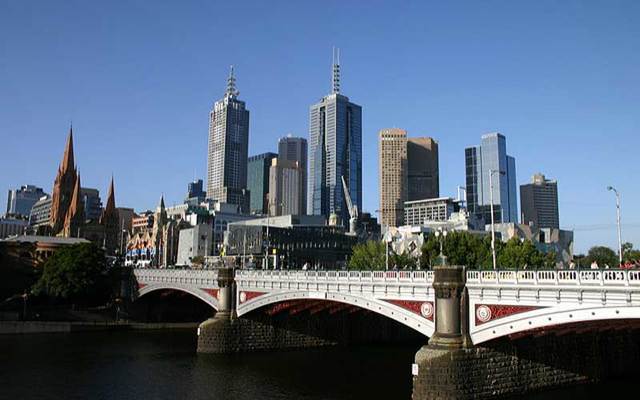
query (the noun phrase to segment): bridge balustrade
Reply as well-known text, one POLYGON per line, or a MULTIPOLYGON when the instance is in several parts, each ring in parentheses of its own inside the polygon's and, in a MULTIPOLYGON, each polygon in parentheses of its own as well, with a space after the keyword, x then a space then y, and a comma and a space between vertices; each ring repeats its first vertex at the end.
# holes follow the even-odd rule
POLYGON ((236 276, 240 279, 251 279, 289 281, 379 281, 406 282, 421 282, 429 283, 433 282, 433 271, 309 271, 293 270, 289 271, 267 270, 236 270, 236 276))

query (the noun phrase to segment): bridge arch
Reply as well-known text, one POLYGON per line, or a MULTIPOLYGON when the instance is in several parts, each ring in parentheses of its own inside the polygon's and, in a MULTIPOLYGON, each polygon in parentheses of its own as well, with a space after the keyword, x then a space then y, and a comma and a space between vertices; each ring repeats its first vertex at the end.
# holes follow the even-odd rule
POLYGON ((367 297, 333 291, 315 292, 299 290, 271 292, 256 292, 239 289, 237 295, 237 315, 241 316, 263 307, 293 300, 322 300, 350 305, 361 309, 368 310, 393 320, 414 330, 428 337, 432 336, 435 330, 434 319, 434 306, 432 300, 404 300, 367 297))
POLYGON ((471 337, 474 344, 479 344, 507 336, 514 337, 524 337, 542 330, 550 330, 574 328, 581 331, 589 331, 590 326, 598 327, 600 322, 615 320, 636 320, 640 327, 640 306, 620 305, 620 306, 589 304, 584 304, 579 307, 538 307, 532 306, 530 311, 520 312, 485 323, 481 322, 479 317, 486 318, 482 313, 487 311, 476 307, 476 315, 470 314, 472 330, 471 337))
POLYGON ((217 297, 217 289, 207 289, 195 288, 192 286, 186 284, 172 283, 163 283, 140 285, 137 294, 137 299, 149 293, 161 290, 174 290, 187 293, 201 300, 213 308, 217 311, 219 309, 219 305, 217 297))

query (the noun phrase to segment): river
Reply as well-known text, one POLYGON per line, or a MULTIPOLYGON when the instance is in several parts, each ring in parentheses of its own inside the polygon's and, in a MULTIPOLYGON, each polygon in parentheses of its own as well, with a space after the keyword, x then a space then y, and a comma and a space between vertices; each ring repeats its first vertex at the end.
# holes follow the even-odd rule
MULTIPOLYGON (((233 355, 196 355, 196 336, 193 332, 122 331, 60 334, 8 335, 0 336, 0 399, 24 400, 35 399, 194 399, 250 400, 257 399, 307 400, 334 399, 411 399, 411 381, 410 368, 417 346, 371 346, 341 347, 233 355)), ((521 397, 531 400, 549 400, 564 399, 570 396, 583 399, 600 399, 623 390, 635 389, 630 382, 610 382, 597 385, 569 388, 521 397)))

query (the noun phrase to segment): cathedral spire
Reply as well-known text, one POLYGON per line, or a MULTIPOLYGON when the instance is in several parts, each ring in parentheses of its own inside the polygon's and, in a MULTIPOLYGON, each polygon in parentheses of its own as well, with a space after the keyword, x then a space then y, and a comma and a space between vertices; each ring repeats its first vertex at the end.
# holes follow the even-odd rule
POLYGON ((81 193, 80 174, 78 174, 76 179, 70 204, 66 214, 63 232, 63 237, 80 237, 80 228, 84 221, 84 210, 81 193))
POLYGON ((114 180, 112 175, 111 180, 110 186, 109 188, 107 202, 105 208, 105 212, 109 213, 115 210, 115 199, 114 184, 114 180))
POLYGON ((340 49, 334 47, 333 50, 332 74, 332 94, 340 94, 340 49))
POLYGON ((74 158, 73 145, 73 139, 72 124, 70 127, 69 133, 66 144, 62 161, 60 167, 61 171, 64 172, 75 168, 74 158))

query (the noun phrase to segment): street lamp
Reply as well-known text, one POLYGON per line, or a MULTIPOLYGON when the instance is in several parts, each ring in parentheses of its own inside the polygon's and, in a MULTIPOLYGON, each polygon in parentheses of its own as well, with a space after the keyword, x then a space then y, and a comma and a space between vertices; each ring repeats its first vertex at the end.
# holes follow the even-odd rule
POLYGON ((615 192, 616 200, 617 223, 618 244, 619 256, 619 266, 622 265, 623 256, 622 252, 621 231, 620 208, 620 196, 618 191, 612 186, 607 186, 607 190, 615 192))
MULTIPOLYGON (((491 241, 492 259, 493 269, 496 270, 496 262, 495 241, 494 213, 493 188, 493 180, 492 178, 494 173, 498 173, 501 175, 505 175, 504 171, 490 169, 489 172, 490 197, 490 202, 491 224, 491 234, 492 238, 491 241)), ((502 216, 502 210, 501 213, 502 216)))
POLYGON ((446 265, 446 258, 444 254, 443 253, 443 243, 446 238, 447 234, 448 233, 446 229, 438 228, 434 233, 437 239, 439 239, 440 245, 440 254, 439 256, 441 260, 441 265, 446 265))

